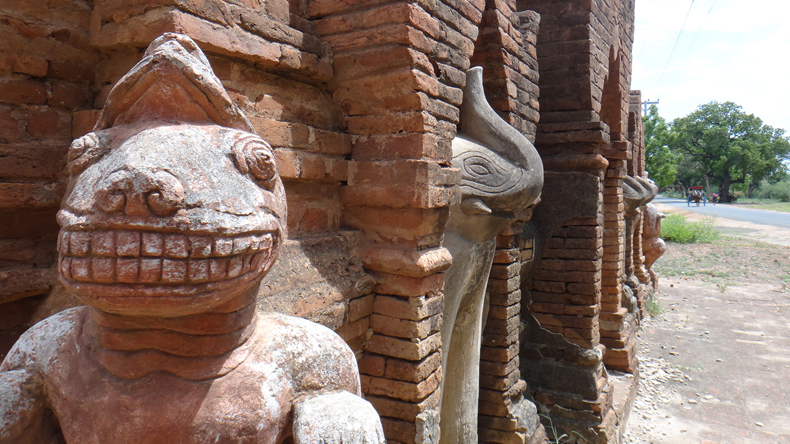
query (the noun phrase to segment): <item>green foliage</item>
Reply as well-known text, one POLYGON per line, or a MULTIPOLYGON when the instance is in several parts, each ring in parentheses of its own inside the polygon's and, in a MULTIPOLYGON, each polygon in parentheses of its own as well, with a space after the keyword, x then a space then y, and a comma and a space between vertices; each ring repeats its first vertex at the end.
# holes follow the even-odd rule
POLYGON ((664 310, 660 303, 658 293, 657 291, 649 293, 647 298, 645 302, 645 307, 647 311, 651 316, 655 318, 662 314, 664 310))
MULTIPOLYGON (((548 422, 548 428, 550 432, 549 440, 550 444, 564 444, 570 442, 572 438, 568 434, 563 434, 559 436, 557 431, 550 416, 546 414, 539 414, 539 416, 545 418, 548 422)), ((583 439, 585 437, 576 431, 572 431, 571 434, 574 434, 583 439)), ((544 422, 544 426, 546 425, 544 422)))
POLYGON ((773 184, 764 179, 755 193, 755 197, 763 199, 775 199, 782 202, 790 202, 790 179, 785 179, 785 180, 777 182, 773 184))
POLYGON ((690 222, 682 214, 674 213, 669 215, 662 221, 661 228, 661 238, 667 241, 682 243, 707 243, 712 242, 720 238, 721 234, 715 226, 715 220, 712 218, 705 218, 696 222, 690 222))
POLYGON ((643 117, 645 132, 645 155, 646 169, 650 174, 650 178, 655 181, 658 186, 662 188, 672 185, 675 181, 678 173, 678 165, 681 161, 683 156, 674 152, 669 148, 668 144, 670 140, 670 127, 663 118, 659 116, 657 107, 653 104, 649 110, 647 115, 643 117))
POLYGON ((672 126, 668 146, 675 152, 683 154, 688 166, 696 169, 698 175, 708 178, 718 186, 723 202, 730 202, 730 187, 734 184, 746 184, 759 181, 785 169, 784 161, 790 158, 790 144, 784 130, 771 127, 752 114, 746 114, 741 107, 731 102, 712 102, 701 106, 689 115, 676 120, 672 126))

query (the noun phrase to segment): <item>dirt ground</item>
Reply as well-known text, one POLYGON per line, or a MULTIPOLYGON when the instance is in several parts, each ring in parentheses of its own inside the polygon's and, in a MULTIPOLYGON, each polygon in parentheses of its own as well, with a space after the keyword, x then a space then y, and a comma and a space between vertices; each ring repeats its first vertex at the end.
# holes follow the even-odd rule
POLYGON ((661 312, 645 320, 640 332, 640 372, 642 379, 638 396, 627 427, 624 442, 673 444, 688 443, 790 443, 790 265, 790 231, 733 221, 717 219, 722 232, 740 237, 726 237, 714 244, 670 245, 667 252, 653 267, 661 275, 657 303, 661 312))

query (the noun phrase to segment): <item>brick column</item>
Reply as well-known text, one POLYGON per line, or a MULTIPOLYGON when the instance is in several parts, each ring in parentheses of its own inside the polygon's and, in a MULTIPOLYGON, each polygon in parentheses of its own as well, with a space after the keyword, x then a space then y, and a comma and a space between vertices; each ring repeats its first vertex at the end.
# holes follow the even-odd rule
POLYGON ((450 204, 458 202, 459 171, 451 169, 451 141, 454 136, 465 78, 484 5, 482 1, 426 2, 348 2, 332 0, 314 0, 308 10, 318 33, 334 52, 334 78, 329 85, 335 101, 346 115, 347 132, 354 136, 347 186, 340 191, 345 210, 343 223, 366 232, 366 243, 359 251, 366 269, 376 278, 369 331, 360 365, 364 393, 381 415, 388 442, 417 443, 437 441, 439 385, 442 376, 439 331, 443 306, 443 271, 450 265, 451 257, 441 242, 450 204))
POLYGON ((0 361, 23 331, 44 316, 37 309, 57 280, 55 244, 58 228, 55 218, 65 187, 63 171, 67 161, 66 155, 72 139, 86 133, 80 117, 83 110, 90 109, 95 95, 93 68, 99 56, 89 44, 90 7, 80 2, 65 2, 54 5, 29 1, 3 2, 0 38, 3 47, 0 53, 0 277, 0 361))

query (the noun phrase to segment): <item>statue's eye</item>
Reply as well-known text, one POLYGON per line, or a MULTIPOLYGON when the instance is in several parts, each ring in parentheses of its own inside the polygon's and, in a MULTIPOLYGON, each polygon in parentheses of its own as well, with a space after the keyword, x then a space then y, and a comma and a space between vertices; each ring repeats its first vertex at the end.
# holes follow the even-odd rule
POLYGON ((74 175, 78 174, 99 158, 100 158, 104 151, 103 147, 104 145, 97 134, 92 132, 73 141, 69 149, 67 156, 67 167, 70 174, 74 175))
POLYGON ((277 176, 277 172, 271 147, 262 139, 255 137, 250 137, 238 141, 233 148, 233 152, 237 167, 242 173, 248 173, 253 176, 260 185, 269 189, 272 181, 277 176))
POLYGON ((475 164, 468 165, 468 169, 475 174, 482 176, 482 175, 486 175, 491 174, 491 172, 488 166, 488 165, 481 163, 473 163, 475 164))

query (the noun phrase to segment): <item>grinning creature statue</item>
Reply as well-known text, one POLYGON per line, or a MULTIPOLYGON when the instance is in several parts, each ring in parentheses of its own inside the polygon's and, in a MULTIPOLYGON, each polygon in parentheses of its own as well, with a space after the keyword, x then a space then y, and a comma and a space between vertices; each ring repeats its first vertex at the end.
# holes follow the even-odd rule
POLYGON ((661 230, 661 220, 667 216, 659 210, 654 204, 650 203, 646 205, 643 217, 643 231, 642 236, 644 260, 644 265, 651 279, 651 285, 657 289, 658 279, 656 272, 652 270, 652 265, 666 250, 666 244, 664 240, 660 238, 661 230))
POLYGON ((37 324, 21 337, 0 367, 0 443, 154 444, 201 443, 384 443, 380 420, 373 407, 359 396, 360 386, 355 356, 342 339, 329 329, 298 318, 256 311, 255 300, 259 284, 277 257, 284 234, 286 208, 284 192, 269 145, 254 134, 249 121, 232 102, 194 41, 183 35, 167 33, 153 42, 140 62, 114 88, 93 132, 74 141, 69 152, 70 181, 58 219, 61 229, 58 241, 60 279, 66 288, 77 295, 86 306, 68 309, 37 324))
POLYGON ((442 395, 440 411, 441 443, 477 443, 477 425, 479 386, 479 371, 486 288, 496 246, 495 238, 501 230, 518 218, 515 213, 537 203, 543 184, 543 164, 536 150, 526 137, 500 117, 487 102, 483 88, 482 67, 475 67, 468 71, 460 118, 459 133, 453 141, 453 166, 461 170, 461 203, 451 207, 444 244, 454 259, 445 276, 445 304, 441 331, 443 368, 442 395))

